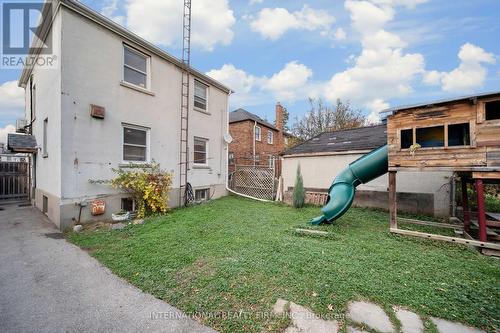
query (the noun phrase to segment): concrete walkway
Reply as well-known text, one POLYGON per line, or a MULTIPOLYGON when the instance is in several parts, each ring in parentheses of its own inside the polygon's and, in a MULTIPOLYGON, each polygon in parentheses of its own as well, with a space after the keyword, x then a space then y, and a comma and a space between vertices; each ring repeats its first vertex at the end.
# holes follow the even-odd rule
POLYGON ((184 332, 215 332, 185 317, 182 312, 160 300, 142 292, 114 275, 85 252, 61 238, 59 231, 37 210, 31 207, 20 208, 16 206, 1 206, 5 209, 0 211, 0 326, 2 332, 184 332))

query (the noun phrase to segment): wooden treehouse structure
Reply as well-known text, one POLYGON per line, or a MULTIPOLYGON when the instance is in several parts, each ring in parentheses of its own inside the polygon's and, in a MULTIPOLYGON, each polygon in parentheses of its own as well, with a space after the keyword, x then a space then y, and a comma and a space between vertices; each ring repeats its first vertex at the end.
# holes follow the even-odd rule
POLYGON ((434 102, 430 104, 420 104, 386 110, 390 113, 387 119, 389 188, 390 231, 395 233, 472 245, 480 248, 485 252, 500 252, 500 227, 499 214, 488 213, 485 209, 484 184, 500 184, 500 92, 497 92, 434 102), (456 177, 460 177, 461 185, 463 214, 460 221, 453 217, 448 224, 428 222, 412 219, 402 219, 397 217, 396 179, 398 171, 421 171, 424 178, 426 171, 452 171, 456 177), (398 228, 398 221, 417 224, 453 228, 458 237, 453 237, 407 230, 398 228), (477 212, 471 213, 467 189, 470 188, 477 197, 477 212))

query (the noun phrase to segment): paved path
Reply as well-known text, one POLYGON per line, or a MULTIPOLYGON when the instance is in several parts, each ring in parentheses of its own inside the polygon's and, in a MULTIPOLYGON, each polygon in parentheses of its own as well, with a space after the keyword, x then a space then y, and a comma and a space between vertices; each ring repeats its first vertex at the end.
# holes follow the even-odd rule
POLYGON ((39 211, 31 207, 3 206, 4 210, 0 210, 0 326, 2 332, 171 332, 215 332, 185 317, 179 310, 139 290, 117 277, 82 250, 60 238, 61 234, 39 211))

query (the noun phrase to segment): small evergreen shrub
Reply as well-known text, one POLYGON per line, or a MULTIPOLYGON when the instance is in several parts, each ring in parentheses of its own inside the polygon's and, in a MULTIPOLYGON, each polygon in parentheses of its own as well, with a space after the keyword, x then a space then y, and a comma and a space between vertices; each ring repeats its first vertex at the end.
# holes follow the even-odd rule
POLYGON ((305 198, 305 192, 303 184, 303 179, 301 174, 301 170, 300 163, 297 168, 297 170, 295 184, 293 192, 293 206, 296 208, 301 208, 304 206, 305 198))

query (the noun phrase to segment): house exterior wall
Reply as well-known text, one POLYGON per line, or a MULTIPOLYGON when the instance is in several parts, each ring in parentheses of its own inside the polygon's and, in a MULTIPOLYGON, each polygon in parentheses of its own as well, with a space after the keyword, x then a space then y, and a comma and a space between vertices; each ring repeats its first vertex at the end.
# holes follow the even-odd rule
MULTIPOLYGON (((47 216, 59 226, 59 210, 61 191, 61 142, 61 61, 55 61, 53 68, 34 66, 31 77, 25 90, 25 117, 28 124, 32 123, 31 130, 37 140, 38 152, 34 157, 35 172, 32 176, 37 188, 34 192, 34 203, 37 208, 42 209, 44 195, 48 200, 47 216), (47 145, 49 151, 46 157, 41 149, 43 145, 43 128, 45 119, 48 119, 47 145), (31 84, 35 86, 35 94, 33 101, 35 105, 33 120, 31 116, 31 97, 30 88, 31 84)), ((55 14, 52 28, 47 38, 52 38, 53 54, 60 60, 61 56, 61 36, 62 16, 60 11, 55 14)))
MULTIPOLYGON (((57 32, 62 45, 61 60, 62 67, 59 71, 59 88, 55 97, 53 83, 43 82, 44 89, 51 92, 38 99, 51 99, 51 103, 60 106, 50 111, 59 116, 54 123, 53 131, 59 133, 57 139, 49 140, 49 158, 46 162, 50 174, 45 174, 45 164, 37 172, 37 178, 46 178, 37 184, 38 192, 49 191, 59 202, 58 215, 50 218, 62 228, 72 225, 78 218, 80 211, 79 202, 100 198, 106 201, 106 215, 92 217, 88 206, 82 208, 81 222, 106 219, 120 207, 123 194, 107 185, 97 184, 88 181, 111 179, 114 175, 111 169, 126 165, 122 160, 123 140, 123 124, 140 126, 149 129, 149 156, 163 169, 173 173, 173 187, 168 204, 172 207, 177 206, 179 197, 179 155, 181 88, 181 70, 173 64, 129 42, 117 34, 62 6, 59 13, 60 26, 53 26, 52 30, 57 32), (123 63, 123 42, 150 56, 150 91, 131 88, 122 83, 123 63), (90 117, 90 104, 105 107, 105 119, 99 119, 90 117)), ((191 163, 187 181, 195 188, 209 188, 213 198, 225 195, 227 146, 223 140, 223 134, 227 132, 227 93, 208 84, 208 99, 206 112, 201 112, 193 109, 193 98, 191 93, 189 128, 189 142, 190 160, 193 160, 194 137, 201 137, 208 140, 207 166, 199 167, 191 163)), ((35 134, 39 141, 41 135, 38 130, 35 134)), ((195 79, 191 76, 192 88, 195 79)))
MULTIPOLYGON (((229 146, 229 152, 234 154, 234 163, 229 166, 234 168, 234 165, 253 165, 254 143, 254 130, 255 122, 248 120, 238 122, 229 124, 229 132, 233 139, 233 140, 229 146)), ((261 128, 261 140, 259 141, 255 140, 255 154, 260 156, 260 162, 256 165, 264 166, 268 166, 268 160, 269 156, 276 156, 284 150, 283 141, 280 136, 280 132, 260 124, 256 124, 261 128), (269 144, 267 140, 269 131, 273 133, 273 143, 269 144)))
MULTIPOLYGON (((356 154, 355 153, 343 154, 301 157, 287 156, 283 159, 283 178, 285 190, 293 188, 298 164, 300 163, 305 189, 327 191, 334 179, 347 165, 363 155, 364 153, 356 154)), ((437 216, 448 216, 450 208, 450 182, 451 172, 435 171, 423 174, 418 172, 398 172, 397 191, 401 193, 416 194, 428 194, 433 196, 421 196, 427 201, 431 200, 433 205, 432 211, 423 206, 421 210, 415 210, 411 202, 401 203, 400 208, 409 212, 432 213, 437 216)), ((385 198, 387 193, 388 181, 387 173, 367 183, 357 187, 357 199, 364 198, 363 202, 356 202, 360 206, 382 208, 387 209, 387 200, 379 200, 375 197, 385 198)), ((401 195, 401 201, 406 197, 410 200, 416 200, 420 197, 413 195, 401 195)), ((415 205, 420 204, 415 201, 415 205)))

